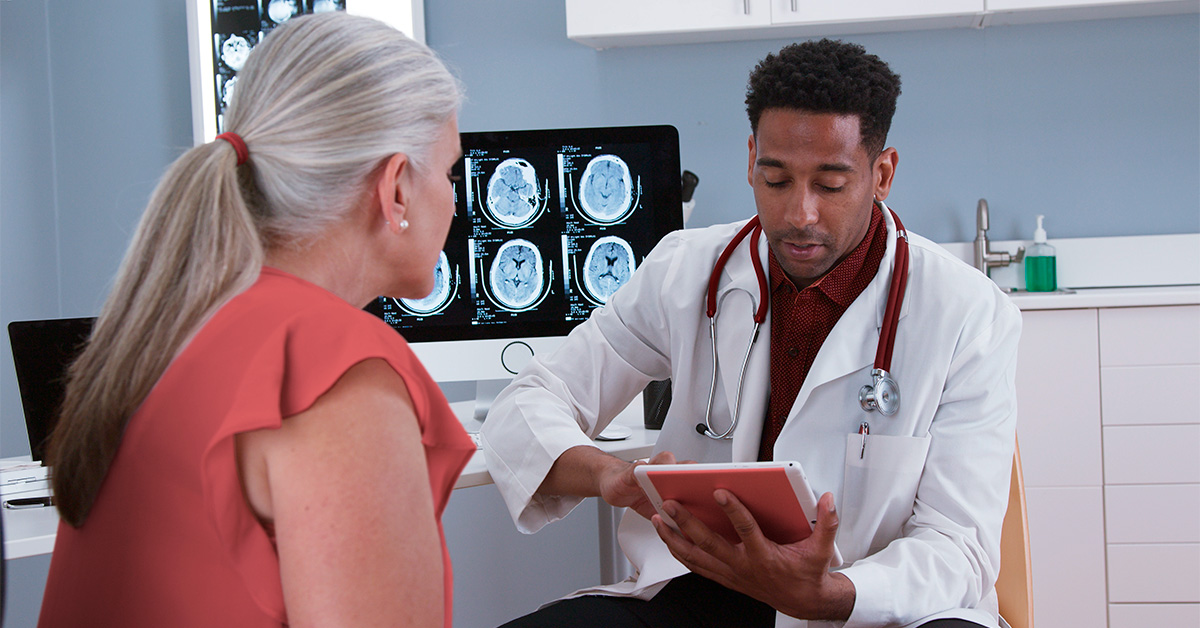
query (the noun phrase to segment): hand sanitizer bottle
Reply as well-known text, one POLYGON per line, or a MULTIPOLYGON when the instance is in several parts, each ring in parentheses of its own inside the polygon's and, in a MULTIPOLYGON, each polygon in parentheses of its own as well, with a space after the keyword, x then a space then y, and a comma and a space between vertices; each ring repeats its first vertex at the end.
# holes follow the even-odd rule
POLYGON ((1026 251, 1024 263, 1025 271, 1026 289, 1031 292, 1051 292, 1057 290, 1056 269, 1056 253, 1055 248, 1047 243, 1046 232, 1043 227, 1044 215, 1038 215, 1037 220, 1037 227, 1034 234, 1034 244, 1026 251))

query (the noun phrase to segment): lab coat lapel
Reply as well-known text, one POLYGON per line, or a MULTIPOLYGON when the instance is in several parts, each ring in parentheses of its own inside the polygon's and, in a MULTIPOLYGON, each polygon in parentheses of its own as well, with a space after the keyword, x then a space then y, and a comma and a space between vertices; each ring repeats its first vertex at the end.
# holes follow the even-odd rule
MULTIPOLYGON (((888 241, 885 253, 880 263, 880 269, 864 291, 843 314, 821 347, 790 412, 783 431, 788 429, 815 388, 833 380, 872 365, 874 361, 882 325, 895 257, 896 241, 896 227, 888 209, 881 203, 885 225, 888 232, 888 241)), ((907 301, 902 306, 901 321, 908 308, 907 301)))
MULTIPOLYGON (((750 341, 753 316, 760 298, 769 298, 769 295, 761 295, 747 243, 748 237, 729 258, 718 288, 717 340, 719 377, 728 403, 731 419, 737 398, 739 378, 743 361, 750 341)), ((733 435, 733 461, 750 461, 757 460, 769 383, 769 335, 770 311, 762 326, 748 358, 742 391, 738 425, 733 435)), ((759 237, 757 244, 766 273, 767 246, 765 237, 759 237)), ((728 423, 716 422, 713 427, 723 432, 728 423)))

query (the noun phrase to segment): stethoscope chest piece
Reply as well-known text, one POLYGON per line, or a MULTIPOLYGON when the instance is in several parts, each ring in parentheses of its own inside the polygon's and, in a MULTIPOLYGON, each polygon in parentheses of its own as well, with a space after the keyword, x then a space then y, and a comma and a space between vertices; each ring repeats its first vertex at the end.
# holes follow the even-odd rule
POLYGON ((886 370, 879 369, 872 369, 873 384, 864 385, 859 392, 859 400, 863 410, 868 412, 876 410, 886 416, 892 416, 898 411, 900 403, 900 394, 898 385, 886 370))

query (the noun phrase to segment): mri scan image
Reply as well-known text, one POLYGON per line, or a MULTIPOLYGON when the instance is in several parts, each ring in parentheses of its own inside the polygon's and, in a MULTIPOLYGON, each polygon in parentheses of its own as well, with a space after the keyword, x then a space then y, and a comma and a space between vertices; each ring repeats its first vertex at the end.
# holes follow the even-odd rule
POLYGON ((624 160, 615 155, 600 155, 591 160, 585 169, 580 186, 580 203, 585 213, 594 220, 604 223, 616 221, 622 217, 630 207, 633 199, 632 181, 630 171, 624 160))
POLYGON ((538 188, 537 173, 531 164, 523 159, 511 158, 505 160, 498 165, 487 185, 487 209, 496 220, 505 226, 516 227, 525 225, 534 217, 540 208, 541 194, 538 188))
POLYGON ((224 108, 230 107, 237 83, 237 76, 233 76, 224 82, 222 86, 221 95, 222 103, 224 108))
POLYGON ((627 282, 635 269, 634 254, 631 246, 626 240, 613 236, 607 236, 599 239, 592 245, 585 259, 584 280, 586 288, 599 302, 606 303, 615 291, 627 282))
POLYGON ((449 263, 446 255, 443 251, 439 256, 439 260, 434 270, 434 287, 430 294, 420 299, 400 299, 403 308, 417 315, 425 315, 435 313, 444 308, 452 296, 451 275, 449 263))
POLYGON ((313 13, 320 13, 330 11, 341 10, 345 10, 345 0, 316 0, 313 4, 313 13))
POLYGON ((297 0, 270 0, 267 6, 267 15, 275 24, 281 24, 296 14, 298 9, 297 0))
POLYGON ((241 36, 235 34, 230 36, 221 44, 221 60, 230 68, 235 71, 240 71, 245 63, 251 51, 252 45, 247 39, 241 36))
POLYGON ((510 309, 519 310, 528 308, 536 302, 543 289, 543 259, 537 247, 527 240, 515 239, 504 243, 497 252, 489 272, 491 292, 501 305, 510 309))

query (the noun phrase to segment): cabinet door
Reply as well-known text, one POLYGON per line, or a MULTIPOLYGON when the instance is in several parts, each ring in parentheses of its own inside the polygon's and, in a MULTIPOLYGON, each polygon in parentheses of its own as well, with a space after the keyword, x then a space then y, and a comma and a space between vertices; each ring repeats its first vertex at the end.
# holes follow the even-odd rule
POLYGON ((616 45, 645 45, 707 40, 732 39, 746 34, 746 30, 770 26, 770 0, 566 0, 567 37, 579 42, 597 47, 616 45), (720 37, 720 32, 727 32, 728 37, 720 37))
MULTIPOLYGON (((1031 552, 1035 626, 1071 628, 1080 627, 1106 627, 1106 572, 1102 489, 1098 487, 1070 488, 1034 488, 1026 487, 1031 552)), ((1024 441, 1021 452, 1024 458, 1024 441)))
MULTIPOLYGON (((864 22, 873 21, 960 17, 963 26, 969 25, 972 20, 984 10, 984 0, 924 0, 920 2, 896 2, 892 0, 772 0, 771 11, 772 22, 776 24, 795 24, 833 22, 864 22)), ((956 24, 947 23, 943 26, 952 26, 956 24)))
POLYGON ((1072 7, 1084 7, 1108 5, 1152 5, 1169 4, 1160 0, 987 0, 987 10, 998 11, 1033 9, 1052 9, 1072 7))
POLYGON ((1102 482, 1099 345, 1097 314, 1095 309, 1075 310, 1038 310, 1022 312, 1023 328, 1019 346, 1016 381, 1018 398, 1018 429, 1026 487, 1067 486, 1101 487, 1102 482))

